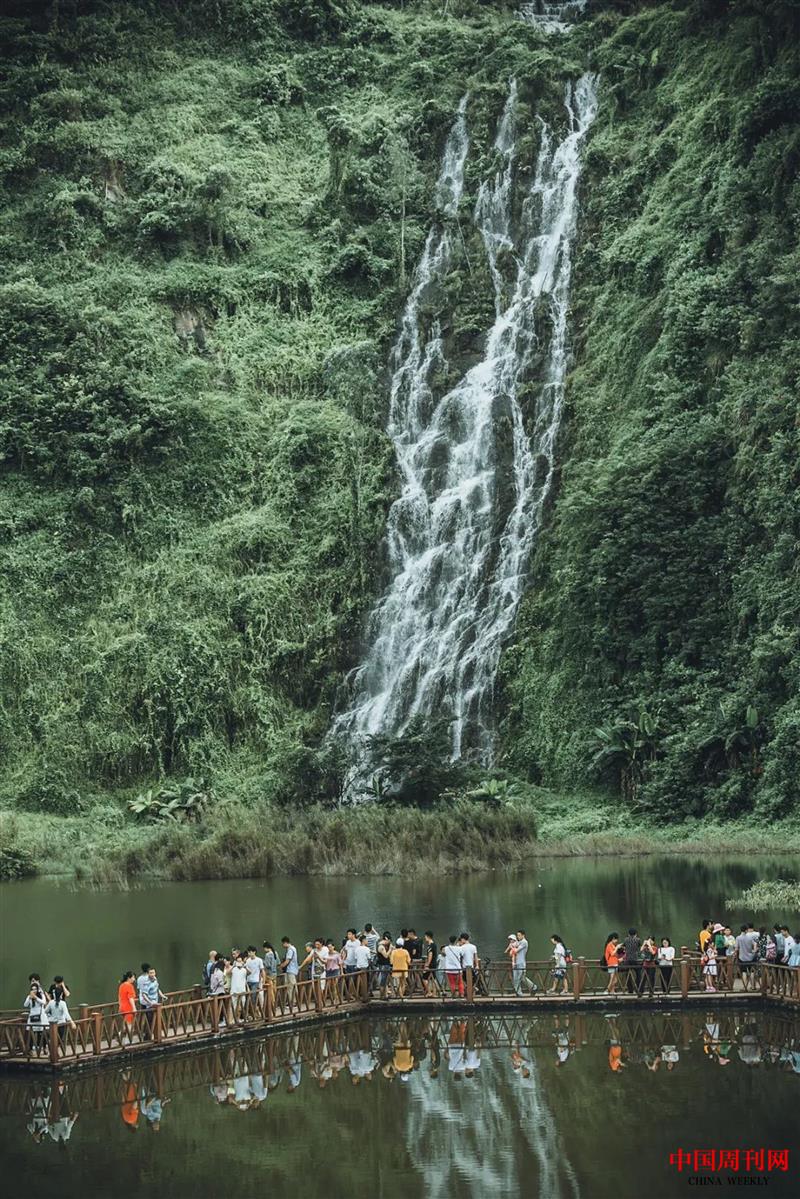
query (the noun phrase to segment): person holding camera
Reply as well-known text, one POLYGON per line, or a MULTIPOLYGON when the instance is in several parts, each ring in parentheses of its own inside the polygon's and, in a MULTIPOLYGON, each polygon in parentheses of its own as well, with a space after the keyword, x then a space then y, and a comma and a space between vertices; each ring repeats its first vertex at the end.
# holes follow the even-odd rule
POLYGON ((48 993, 43 989, 39 974, 33 973, 29 977, 29 992, 24 1002, 24 1007, 28 1012, 26 1027, 28 1052, 40 1054, 46 1046, 46 1039, 45 1035, 48 1024, 46 1009, 49 999, 48 993))

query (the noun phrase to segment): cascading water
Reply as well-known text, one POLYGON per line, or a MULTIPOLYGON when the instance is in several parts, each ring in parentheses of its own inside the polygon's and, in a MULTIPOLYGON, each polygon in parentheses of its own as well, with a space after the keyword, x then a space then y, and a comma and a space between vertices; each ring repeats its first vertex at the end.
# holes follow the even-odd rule
POLYGON ((519 11, 519 16, 528 23, 532 24, 545 33, 558 32, 566 32, 570 27, 570 22, 586 8, 587 0, 568 0, 568 2, 553 3, 546 0, 534 0, 534 2, 523 4, 519 11))
POLYGON ((480 189, 473 218, 484 242, 494 286, 496 319, 487 335, 482 358, 434 405, 434 381, 446 366, 440 324, 426 320, 426 305, 448 274, 454 253, 452 222, 457 216, 468 146, 465 96, 447 143, 435 196, 442 219, 429 232, 404 313, 392 360, 393 373, 388 430, 394 442, 404 485, 388 519, 388 553, 393 580, 371 616, 368 653, 355 675, 352 705, 334 721, 333 733, 356 740, 377 732, 400 733, 416 715, 443 714, 450 718, 453 757, 470 750, 486 761, 491 751, 491 695, 500 655, 522 596, 527 565, 551 483, 567 363, 567 312, 581 144, 597 110, 594 78, 588 74, 566 88, 567 134, 558 142, 544 121, 535 175, 516 227, 512 212, 516 146, 517 90, 513 80, 494 144, 500 168, 480 189), (539 386, 526 425, 519 399, 520 386, 530 378, 535 364, 539 386))

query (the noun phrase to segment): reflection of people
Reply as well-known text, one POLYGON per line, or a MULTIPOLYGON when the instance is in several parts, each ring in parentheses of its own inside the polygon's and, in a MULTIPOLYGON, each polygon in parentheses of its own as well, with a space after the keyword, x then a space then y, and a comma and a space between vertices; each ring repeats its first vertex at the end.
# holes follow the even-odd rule
POLYGON ((466 1023, 454 1021, 451 1027, 448 1044, 448 1068, 454 1082, 462 1079, 465 1068, 465 1055, 466 1023))
POLYGON ((49 1093, 41 1093, 35 1099, 31 1108, 31 1117, 27 1125, 27 1129, 37 1143, 42 1141, 48 1130, 49 1093))
POLYGON ((163 1099, 157 1095, 148 1096, 143 1089, 140 1104, 140 1108, 141 1112, 145 1117, 152 1131, 156 1132, 160 1131, 161 1120, 163 1115, 163 1107, 171 1101, 168 1099, 163 1099))
POLYGON ((121 1106, 121 1117, 126 1126, 133 1132, 137 1131, 139 1116, 139 1105, 137 1099, 137 1090, 136 1086, 128 1075, 124 1096, 124 1100, 121 1106))

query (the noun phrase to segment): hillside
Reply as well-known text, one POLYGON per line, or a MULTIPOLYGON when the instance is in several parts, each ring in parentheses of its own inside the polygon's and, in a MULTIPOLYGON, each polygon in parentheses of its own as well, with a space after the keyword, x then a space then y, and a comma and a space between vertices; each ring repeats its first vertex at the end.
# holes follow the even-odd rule
POLYGON ((385 428, 389 355, 415 263, 434 215, 433 190, 444 142, 465 91, 472 143, 459 219, 462 252, 447 282, 454 315, 445 332, 452 361, 470 363, 494 300, 470 216, 512 75, 521 89, 523 166, 534 166, 540 115, 559 123, 565 82, 587 68, 599 74, 600 108, 585 155, 572 295, 572 368, 558 449, 559 475, 497 691, 497 767, 505 786, 619 794, 645 818, 782 819, 796 810, 800 739, 797 555, 798 367, 800 8, 788 0, 759 5, 713 0, 594 4, 568 36, 545 36, 501 3, 356 3, 352 0, 192 0, 182 3, 66 1, 17 5, 0 28, 9 66, 3 84, 0 375, 3 802, 14 811, 130 823, 122 802, 144 789, 190 778, 238 811, 338 799, 343 754, 324 739, 347 672, 358 662, 364 618, 386 581, 382 533, 399 481, 385 428))

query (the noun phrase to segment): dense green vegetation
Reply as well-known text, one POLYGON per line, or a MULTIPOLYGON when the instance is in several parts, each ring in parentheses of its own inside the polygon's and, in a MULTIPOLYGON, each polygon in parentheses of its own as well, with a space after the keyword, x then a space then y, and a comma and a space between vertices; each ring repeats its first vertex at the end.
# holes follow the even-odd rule
POLYGON ((800 93, 800 9, 796 4, 705 3, 646 5, 624 19, 602 14, 584 34, 604 82, 605 105, 585 161, 582 234, 574 298, 576 346, 558 500, 536 558, 535 577, 505 670, 508 713, 504 738, 513 767, 564 787, 585 779, 588 762, 619 783, 638 811, 664 820, 707 813, 723 819, 752 810, 769 822, 797 812, 800 761, 798 535, 800 316, 798 302, 800 206, 800 131, 795 117, 800 93))
MULTIPOLYGON (((290 834, 281 808, 337 802, 345 763, 323 740, 337 688, 354 661, 362 619, 381 584, 381 534, 397 481, 384 428, 387 358, 409 277, 429 223, 438 156, 460 96, 469 88, 472 149, 461 225, 464 255, 452 275, 451 360, 468 360, 491 299, 468 220, 510 74, 517 74, 530 131, 520 150, 529 164, 536 154, 536 110, 557 118, 564 81, 589 63, 602 74, 602 106, 586 158, 574 299, 575 358, 561 453, 563 472, 515 641, 503 661, 498 781, 437 769, 434 744, 381 747, 385 760, 407 765, 412 751, 430 792, 472 792, 454 822, 462 828, 483 805, 498 822, 526 817, 509 842, 528 845, 547 788, 612 788, 648 820, 758 813, 772 821, 796 811, 800 740, 797 556, 798 370, 798 5, 717 0, 598 4, 568 38, 544 39, 499 2, 358 3, 354 0, 67 0, 12 5, 0 27, 8 67, 2 84, 0 365, 1 801, 18 812, 105 822, 119 839, 160 854, 186 875, 217 871, 215 852, 236 827, 270 842, 290 834), (128 800, 190 777, 211 797, 190 829, 145 827, 128 800)), ((25 871, 24 816, 10 815, 1 828, 10 873, 25 871)), ((262 852, 247 868, 273 869, 262 852)))

